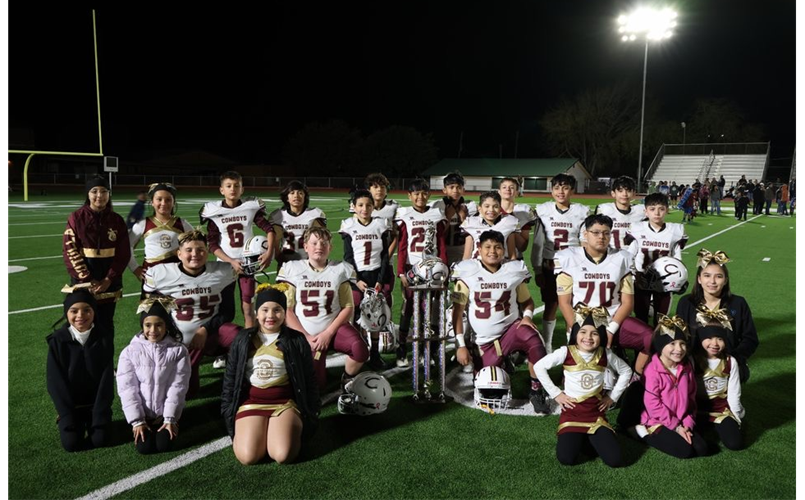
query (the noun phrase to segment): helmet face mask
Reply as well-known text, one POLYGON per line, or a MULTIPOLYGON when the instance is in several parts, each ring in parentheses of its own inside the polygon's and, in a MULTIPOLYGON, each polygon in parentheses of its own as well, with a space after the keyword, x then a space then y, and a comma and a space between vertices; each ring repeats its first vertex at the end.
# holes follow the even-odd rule
POLYGON ((476 376, 475 380, 474 401, 476 407, 482 409, 494 409, 496 410, 508 408, 511 402, 511 386, 508 374, 501 368, 494 366, 489 366, 481 369, 476 376))
POLYGON ((253 276, 259 272, 262 267, 259 261, 259 257, 268 249, 268 243, 265 236, 253 236, 247 241, 241 258, 241 262, 243 273, 248 276, 253 276))
POLYGON ((448 282, 449 274, 449 269, 438 257, 428 256, 424 256, 420 261, 409 270, 406 277, 410 283, 417 284, 424 284, 440 286, 448 282))
POLYGON ((349 381, 344 387, 345 393, 339 396, 337 406, 339 413, 363 416, 382 413, 388 408, 392 392, 390 384, 383 376, 373 372, 362 372, 349 381))

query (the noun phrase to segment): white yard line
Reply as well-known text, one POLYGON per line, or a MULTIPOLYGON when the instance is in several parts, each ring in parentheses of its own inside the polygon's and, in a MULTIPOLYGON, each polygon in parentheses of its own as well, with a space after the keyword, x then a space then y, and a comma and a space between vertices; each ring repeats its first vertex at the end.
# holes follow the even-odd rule
POLYGON ((8 237, 9 241, 11 239, 36 238, 45 237, 62 237, 65 235, 62 233, 57 233, 59 234, 38 235, 16 236, 12 236, 8 237))

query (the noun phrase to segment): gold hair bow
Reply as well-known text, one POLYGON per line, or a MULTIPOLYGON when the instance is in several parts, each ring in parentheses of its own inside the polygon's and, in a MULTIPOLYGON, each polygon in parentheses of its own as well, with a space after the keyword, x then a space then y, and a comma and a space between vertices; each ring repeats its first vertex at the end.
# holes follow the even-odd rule
POLYGON ((707 266, 712 262, 715 261, 715 263, 721 266, 731 261, 727 255, 722 251, 717 251, 713 253, 706 249, 702 248, 697 254, 698 259, 697 264, 698 267, 703 268, 707 266))
POLYGON ((136 314, 149 311, 154 303, 160 303, 165 310, 169 313, 177 307, 175 299, 171 297, 160 295, 151 295, 141 301, 137 309, 136 314))
POLYGON ((697 308, 696 315, 696 320, 701 326, 705 326, 712 321, 716 321, 722 325, 723 327, 732 331, 732 326, 730 322, 731 318, 726 308, 723 308, 711 310, 706 305, 702 304, 697 308))
POLYGON ((661 335, 668 335, 673 339, 676 335, 676 330, 680 330, 683 334, 686 341, 688 337, 688 327, 684 320, 680 317, 676 315, 672 317, 660 314, 659 316, 658 325, 661 335))
POLYGON ((610 318, 608 310, 604 306, 594 307, 589 307, 582 303, 578 303, 574 309, 575 315, 575 321, 580 327, 590 315, 593 317, 594 325, 597 328, 601 326, 608 326, 610 318))
POLYGON ((289 285, 286 283, 281 283, 273 284, 267 283, 263 283, 258 285, 256 289, 256 294, 270 289, 274 289, 284 293, 289 289, 289 285))
POLYGON ((172 183, 162 182, 156 182, 158 183, 153 183, 149 185, 148 193, 149 191, 149 193, 153 191, 156 187, 161 185, 166 187, 170 189, 175 189, 175 188, 172 183))

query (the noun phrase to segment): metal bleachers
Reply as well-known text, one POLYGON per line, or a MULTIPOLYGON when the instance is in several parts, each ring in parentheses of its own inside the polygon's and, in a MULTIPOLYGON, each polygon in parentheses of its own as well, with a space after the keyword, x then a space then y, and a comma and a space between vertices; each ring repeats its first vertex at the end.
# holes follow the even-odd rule
POLYGON ((697 180, 717 178, 723 175, 727 186, 733 186, 743 176, 750 181, 754 179, 764 180, 768 163, 769 143, 748 143, 744 144, 710 145, 687 145, 688 151, 684 151, 685 146, 675 145, 662 145, 652 165, 653 170, 647 180, 655 182, 663 181, 674 182, 678 184, 689 184, 697 180), (694 152, 699 154, 677 154, 694 152))

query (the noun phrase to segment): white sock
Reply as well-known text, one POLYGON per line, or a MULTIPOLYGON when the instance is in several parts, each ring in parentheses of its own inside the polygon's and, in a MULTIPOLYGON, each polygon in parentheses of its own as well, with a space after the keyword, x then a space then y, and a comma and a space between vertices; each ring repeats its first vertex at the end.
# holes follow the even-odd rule
POLYGON ((546 350, 547 353, 552 353, 552 340, 555 327, 556 323, 556 320, 548 321, 544 319, 542 323, 543 327, 542 332, 546 350))

